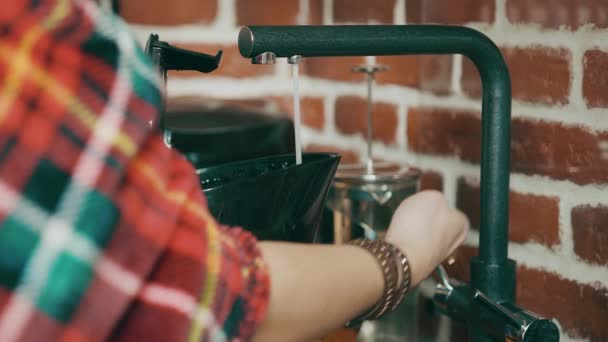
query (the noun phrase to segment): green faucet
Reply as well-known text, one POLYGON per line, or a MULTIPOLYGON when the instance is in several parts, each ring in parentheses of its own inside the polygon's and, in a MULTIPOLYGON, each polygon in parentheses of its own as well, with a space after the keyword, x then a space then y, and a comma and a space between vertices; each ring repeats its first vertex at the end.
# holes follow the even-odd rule
POLYGON ((471 59, 479 71, 483 86, 482 109, 481 183, 481 209, 479 255, 470 261, 471 273, 471 283, 452 286, 447 279, 437 287, 436 302, 450 317, 467 323, 472 341, 508 340, 513 341, 559 341, 559 331, 553 322, 515 306, 516 265, 514 261, 508 258, 508 212, 510 144, 511 88, 508 70, 500 51, 490 39, 478 31, 466 27, 430 25, 372 26, 349 25, 345 26, 251 26, 242 28, 238 39, 239 49, 243 57, 250 58, 254 64, 273 63, 277 57, 367 56, 374 55, 461 54, 471 59))

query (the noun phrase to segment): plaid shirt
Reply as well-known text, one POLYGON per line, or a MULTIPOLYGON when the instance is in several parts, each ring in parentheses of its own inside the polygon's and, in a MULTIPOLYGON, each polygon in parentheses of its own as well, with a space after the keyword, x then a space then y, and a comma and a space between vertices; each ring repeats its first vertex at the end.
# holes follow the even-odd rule
POLYGON ((165 147, 157 131, 150 128, 149 122, 155 119, 162 101, 162 84, 140 48, 136 46, 125 25, 112 15, 102 12, 92 1, 60 0, 6 0, 0 11, 0 341, 79 341, 110 340, 163 341, 245 341, 251 339, 255 327, 263 318, 269 295, 269 277, 253 237, 241 229, 220 227, 209 214, 193 169, 179 154, 165 147))

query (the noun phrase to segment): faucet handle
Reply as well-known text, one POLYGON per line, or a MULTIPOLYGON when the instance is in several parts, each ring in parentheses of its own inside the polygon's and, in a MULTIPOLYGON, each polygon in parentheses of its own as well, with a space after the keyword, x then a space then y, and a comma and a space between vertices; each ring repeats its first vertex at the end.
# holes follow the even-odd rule
POLYGON ((182 49, 171 45, 164 41, 160 41, 158 35, 151 34, 146 44, 146 53, 149 55, 162 71, 163 75, 168 70, 194 70, 205 73, 211 72, 217 69, 221 60, 222 54, 222 49, 214 56, 190 50, 182 49))
POLYGON ((453 319, 459 321, 465 321, 470 312, 470 293, 468 285, 454 279, 450 279, 447 273, 442 265, 438 265, 433 273, 433 277, 437 283, 435 285, 435 291, 433 295, 433 302, 439 310, 453 319))
POLYGON ((437 281, 433 301, 438 309, 452 318, 459 321, 465 321, 473 315, 473 305, 478 304, 486 313, 482 317, 486 331, 499 340, 514 342, 559 342, 559 332, 555 323, 532 312, 520 308, 510 303, 498 303, 484 293, 465 284, 449 278, 443 266, 439 265, 435 270, 434 277, 437 281))
POLYGON ((505 337, 505 341, 522 342, 555 342, 559 341, 559 332, 555 323, 530 311, 524 310, 516 306, 509 303, 498 303, 479 290, 474 290, 473 299, 482 306, 494 313, 504 321, 504 325, 500 324, 497 326, 504 326, 504 331, 499 334, 505 337))

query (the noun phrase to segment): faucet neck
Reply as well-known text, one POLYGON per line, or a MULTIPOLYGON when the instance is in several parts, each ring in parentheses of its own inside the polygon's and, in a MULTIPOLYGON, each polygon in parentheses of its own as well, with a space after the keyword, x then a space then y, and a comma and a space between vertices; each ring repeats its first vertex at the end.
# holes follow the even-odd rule
POLYGON ((349 25, 345 26, 256 26, 244 27, 239 34, 239 50, 244 57, 250 58, 269 52, 281 57, 300 55, 304 57, 430 54, 462 54, 471 59, 480 73, 483 89, 482 108, 481 185, 481 216, 479 257, 472 261, 472 286, 481 290, 497 301, 514 301, 515 264, 507 259, 508 233, 508 210, 510 146, 511 88, 509 74, 501 52, 492 41, 480 32, 466 27, 430 25, 403 25, 399 26, 379 25, 349 25))

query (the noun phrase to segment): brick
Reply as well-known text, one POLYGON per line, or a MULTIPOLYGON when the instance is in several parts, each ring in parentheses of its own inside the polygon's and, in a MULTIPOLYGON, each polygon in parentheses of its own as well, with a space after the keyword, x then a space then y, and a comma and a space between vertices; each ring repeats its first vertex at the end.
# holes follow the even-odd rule
POLYGON ((179 43, 173 45, 183 48, 201 52, 214 55, 220 50, 223 50, 223 55, 218 69, 209 74, 205 74, 195 71, 171 71, 167 74, 169 78, 174 77, 186 78, 197 77, 233 77, 237 78, 256 77, 267 75, 273 73, 275 69, 274 65, 254 65, 247 59, 241 56, 237 46, 233 45, 207 44, 183 44, 179 43))
POLYGON ((310 77, 327 79, 339 81, 361 82, 365 79, 362 73, 356 73, 351 71, 352 67, 366 63, 365 62, 365 57, 356 56, 354 57, 317 57, 305 58, 302 67, 302 72, 310 77))
POLYGON ((409 148, 417 152, 440 155, 456 155, 465 160, 475 162, 479 161, 481 135, 480 130, 481 124, 479 119, 474 113, 425 108, 411 108, 408 113, 407 136, 409 148))
MULTIPOLYGON (((549 247, 554 247, 560 243, 559 236, 559 198, 518 193, 512 191, 509 195, 509 240, 518 243, 534 242, 545 245, 549 247), (534 211, 529 209, 534 207, 534 211)), ((478 184, 473 184, 462 177, 458 182, 457 195, 457 207, 463 211, 468 216, 473 229, 479 229, 480 225, 480 189, 478 184)))
POLYGON ((236 15, 237 25, 293 25, 297 24, 297 19, 299 12, 299 1, 269 0, 258 0, 254 1, 248 0, 236 0, 236 15))
POLYGON ((597 206, 583 205, 573 208, 571 215, 571 220, 573 232, 574 246, 575 253, 584 260, 593 263, 608 266, 608 206, 597 206))
POLYGON ((421 174, 420 181, 420 190, 434 190, 443 191, 443 178, 441 174, 433 171, 425 171, 421 174))
POLYGON ((608 2, 600 0, 562 0, 558 1, 548 0, 537 0, 533 1, 525 0, 507 0, 507 18, 511 23, 524 24, 533 24, 538 25, 544 28, 555 29, 561 28, 576 29, 586 24, 590 24, 598 28, 604 28, 608 27, 608 2))
MULTIPOLYGON (((570 180, 579 184, 602 183, 608 182, 608 160, 604 155, 602 147, 608 143, 608 131, 595 132, 574 126, 566 126, 560 123, 556 123, 515 118, 512 122, 511 141, 511 169, 516 172, 545 175, 557 179, 570 180)), ((479 116, 475 113, 428 108, 411 108, 408 114, 407 135, 409 148, 416 152, 437 155, 455 155, 466 161, 478 163, 480 159, 481 122, 479 116)))
POLYGON ((420 68, 420 89, 439 95, 448 95, 451 89, 452 67, 452 56, 448 55, 434 55, 430 56, 418 56, 420 68))
POLYGON ((608 183, 608 161, 601 147, 608 142, 608 131, 598 132, 588 130, 581 127, 570 127, 559 123, 514 119, 512 123, 512 142, 511 146, 512 164, 512 169, 521 172, 529 174, 534 173, 545 175, 553 178, 570 180, 578 184, 601 183, 608 183))
POLYGON ((585 338, 591 341, 604 341, 608 340, 608 299, 608 290, 602 284, 587 285, 564 279, 556 274, 519 266, 517 274, 517 300, 518 304, 536 313, 549 318, 556 318, 568 336, 578 338, 585 338))
POLYGON ((493 0, 463 0, 459 1, 447 0, 406 0, 406 19, 408 24, 417 23, 431 23, 459 25, 471 22, 486 22, 490 23, 494 21, 495 5, 493 0))
MULTIPOLYGON (((347 96, 337 98, 335 105, 335 123, 337 130, 345 134, 355 134, 359 133, 366 137, 367 135, 367 100, 362 98, 347 96)), ((373 106, 373 128, 374 140, 380 141, 386 144, 393 144, 396 140, 396 129, 398 121, 397 112, 397 106, 385 103, 375 103, 373 106)))
POLYGON ((323 23, 323 10, 324 6, 323 4, 323 0, 309 0, 309 13, 308 24, 313 25, 322 25, 323 23))
POLYGON ((218 8, 217 0, 178 0, 174 1, 158 0, 139 1, 127 0, 118 0, 118 4, 120 15, 128 22, 136 24, 168 26, 190 24, 209 24, 215 19, 218 8))
MULTIPOLYGON (((302 124, 317 130, 322 130, 325 124, 324 103, 322 98, 302 97, 300 100, 300 107, 302 124)), ((278 103, 280 111, 289 115, 289 117, 293 118, 293 97, 271 97, 272 100, 278 103)))
POLYGON ((409 87, 417 87, 419 83, 419 73, 418 56, 377 56, 377 64, 385 65, 389 67, 388 71, 377 73, 375 77, 378 84, 394 84, 409 87))
POLYGON ((371 22, 389 24, 393 23, 393 16, 396 0, 377 0, 373 1, 363 0, 333 0, 333 8, 334 22, 339 23, 353 22, 362 23, 366 23, 371 22))
POLYGON ((608 52, 599 50, 587 50, 584 55, 583 93, 583 96, 588 107, 592 108, 595 107, 608 107, 608 52))
POLYGON ((341 157, 340 163, 348 164, 355 163, 360 163, 360 158, 358 152, 351 150, 342 149, 334 146, 317 144, 310 144, 305 147, 305 152, 317 152, 340 153, 341 157))
MULTIPOLYGON (((530 102, 548 104, 567 104, 571 86, 571 69, 570 64, 571 56, 569 50, 561 48, 532 47, 528 48, 503 48, 502 52, 509 69, 512 87, 512 95, 514 99, 530 102)), ((481 84, 478 71, 470 60, 464 57, 461 86, 465 94, 478 98, 481 94, 481 84)))

